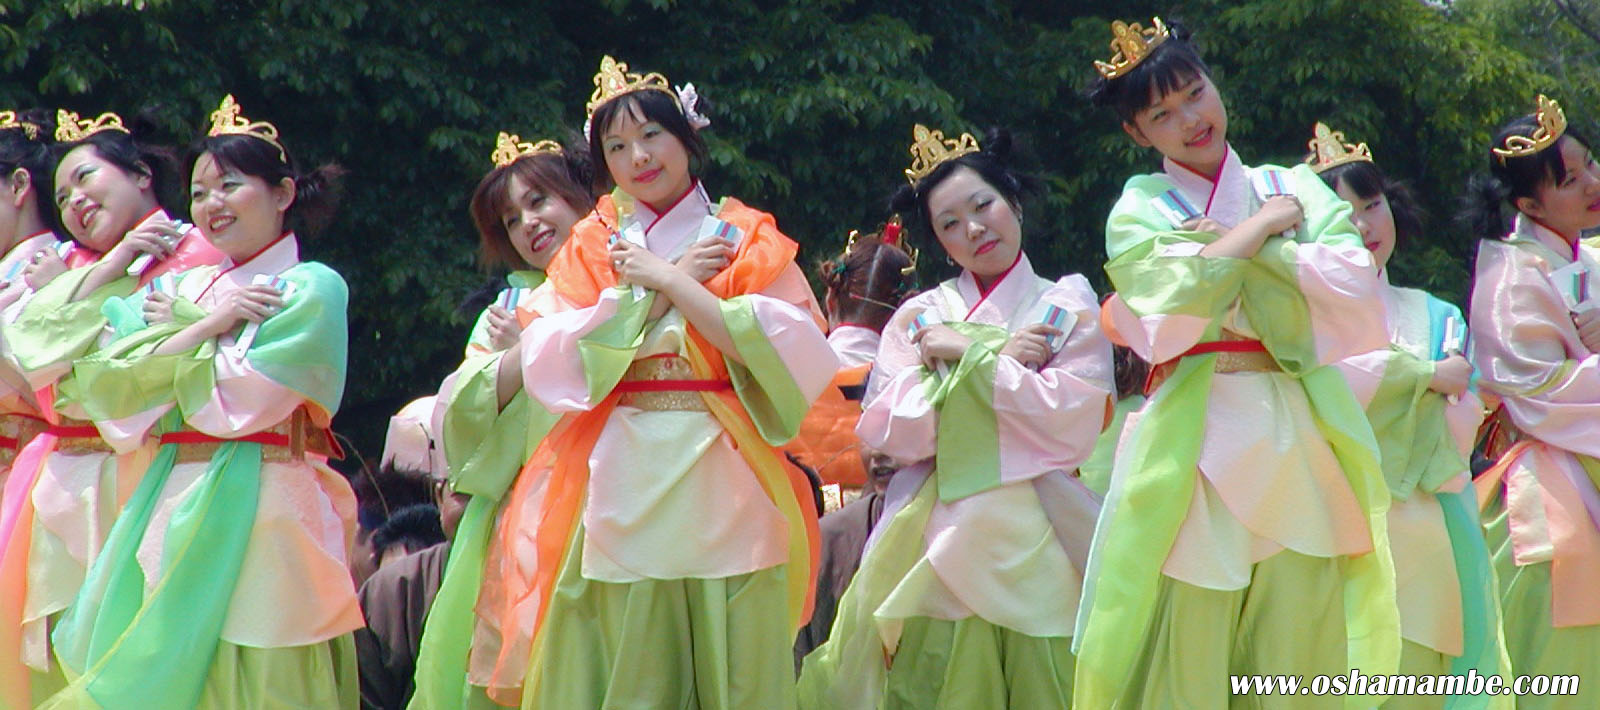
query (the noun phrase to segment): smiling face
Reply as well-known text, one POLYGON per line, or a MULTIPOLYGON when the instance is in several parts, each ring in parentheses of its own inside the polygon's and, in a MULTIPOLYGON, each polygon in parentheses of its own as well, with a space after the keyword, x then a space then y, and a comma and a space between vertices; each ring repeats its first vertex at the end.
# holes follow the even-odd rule
POLYGON ((130 173, 102 157, 94 145, 84 144, 74 148, 64 155, 55 172, 55 202, 64 227, 78 241, 96 251, 106 252, 158 205, 149 175, 130 173))
POLYGON ((568 237, 573 226, 582 217, 577 210, 554 192, 545 190, 525 179, 522 175, 513 173, 507 183, 507 199, 501 211, 500 220, 509 241, 516 252, 530 267, 542 270, 547 267, 557 249, 568 237))
POLYGON ((1015 207, 995 188, 988 183, 973 169, 963 166, 956 168, 928 193, 927 202, 933 232, 951 259, 985 283, 1002 274, 1016 262, 1020 252, 1020 224, 1015 207))
POLYGON ((1570 137, 1562 137, 1558 144, 1565 173, 1554 180, 1547 182, 1536 189, 1533 197, 1517 198, 1516 205, 1519 210, 1568 238, 1573 240, 1583 231, 1600 227, 1600 169, 1588 147, 1570 137))
POLYGON ((1372 252, 1374 260, 1380 269, 1384 268, 1392 255, 1396 244, 1396 231, 1393 213, 1389 202, 1383 193, 1363 198, 1347 181, 1340 179, 1335 187, 1335 192, 1354 207, 1351 219, 1361 234, 1363 243, 1372 252))
POLYGON ((204 153, 195 161, 190 190, 192 217, 208 241, 235 261, 240 261, 260 251, 283 233, 285 215, 295 196, 293 181, 288 178, 272 185, 260 177, 246 174, 233 167, 222 164, 209 153, 204 153))
POLYGON ((688 191, 693 179, 689 170, 690 158, 688 150, 679 139, 658 122, 648 119, 638 108, 637 104, 629 103, 619 110, 602 135, 602 147, 607 168, 614 182, 624 193, 654 208, 665 208, 688 191))
POLYGON ((1139 145, 1156 149, 1164 156, 1207 175, 1214 175, 1226 156, 1226 138, 1228 117, 1219 92, 1209 77, 1201 72, 1174 90, 1161 97, 1158 87, 1152 87, 1151 105, 1137 112, 1132 123, 1124 123, 1123 128, 1139 145))

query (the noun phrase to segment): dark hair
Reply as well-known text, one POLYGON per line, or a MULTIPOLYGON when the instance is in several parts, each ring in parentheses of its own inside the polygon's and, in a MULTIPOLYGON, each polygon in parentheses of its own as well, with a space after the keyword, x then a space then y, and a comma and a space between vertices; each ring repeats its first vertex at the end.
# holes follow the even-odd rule
POLYGON ((388 550, 398 545, 402 547, 409 553, 419 551, 445 541, 439 510, 432 504, 415 504, 396 510, 372 535, 371 542, 374 558, 380 561, 388 550))
POLYGON ((17 112, 16 118, 20 123, 29 124, 38 128, 32 135, 24 126, 0 130, 0 171, 8 182, 12 173, 21 168, 28 172, 39 216, 46 226, 59 236, 63 234, 53 199, 53 175, 56 157, 51 149, 55 124, 49 113, 41 108, 17 112))
POLYGON ((915 278, 902 272, 913 265, 911 257, 898 246, 885 243, 879 234, 856 236, 848 252, 822 262, 819 266, 819 273, 824 283, 827 296, 834 300, 840 318, 848 322, 870 326, 880 331, 900 304, 913 293, 915 278))
POLYGON ((1116 396, 1119 400, 1143 391, 1149 371, 1149 364, 1130 348, 1126 346, 1113 344, 1114 381, 1116 389, 1116 396))
MULTIPOLYGON (((1503 210, 1504 205, 1516 210, 1515 199, 1532 198, 1541 187, 1558 182, 1567 171, 1559 149, 1562 141, 1575 140, 1586 147, 1594 145, 1570 126, 1558 141, 1533 155, 1503 158, 1489 152, 1489 172, 1474 176, 1470 181, 1466 204, 1459 218, 1482 238, 1499 238, 1505 236, 1509 228, 1509 216, 1503 210)), ((1510 135, 1530 137, 1539 126, 1536 116, 1529 114, 1512 119, 1502 124, 1494 133, 1492 146, 1500 147, 1510 135)))
POLYGON ((1097 73, 1087 93, 1094 106, 1111 108, 1123 122, 1132 124, 1137 113, 1153 104, 1152 93, 1159 99, 1199 76, 1210 76, 1209 69, 1190 41, 1192 33, 1179 22, 1168 23, 1169 38, 1158 45, 1132 69, 1115 79, 1107 79, 1097 73))
POLYGON ((396 468, 392 463, 382 466, 375 475, 356 476, 352 480, 352 488, 357 500, 359 526, 366 530, 376 530, 395 512, 405 506, 433 502, 434 478, 426 472, 405 468, 396 468))
POLYGON ((287 177, 294 183, 295 197, 285 215, 285 227, 302 236, 315 235, 331 223, 339 205, 341 183, 346 170, 334 163, 325 164, 307 172, 302 171, 292 155, 263 139, 242 134, 226 134, 201 138, 191 147, 188 168, 191 175, 195 164, 201 155, 210 154, 220 167, 234 169, 274 186, 287 177))
POLYGON ((592 210, 595 200, 588 187, 594 180, 587 155, 564 147, 561 153, 538 153, 520 158, 508 165, 495 167, 480 180, 471 197, 469 211, 480 238, 478 264, 486 269, 501 266, 513 269, 525 268, 524 260, 511 243, 501 217, 502 212, 510 200, 511 177, 519 177, 537 191, 552 194, 565 202, 582 216, 592 210))
MULTIPOLYGON (((609 190, 614 184, 605 160, 603 137, 606 130, 624 111, 658 123, 681 142, 691 158, 690 173, 697 176, 708 158, 708 149, 704 140, 693 127, 680 109, 676 98, 662 91, 652 90, 637 90, 611 99, 597 108, 589 124, 589 153, 593 168, 595 188, 600 191, 609 190)), ((703 113, 706 103, 702 97, 696 109, 703 113)))
POLYGON ((1318 174, 1328 187, 1336 191, 1339 183, 1343 182, 1361 199, 1371 199, 1383 194, 1389 204, 1394 223, 1397 248, 1421 236, 1425 214, 1408 185, 1403 182, 1391 179, 1371 161, 1357 161, 1336 166, 1318 174))
MULTIPOLYGON (((186 214, 185 204, 180 198, 183 177, 178 174, 179 166, 175 153, 169 148, 148 142, 144 139, 156 131, 153 119, 145 112, 123 122, 129 132, 114 130, 101 130, 77 141, 56 144, 52 149, 52 156, 56 165, 67 154, 78 147, 86 145, 92 146, 98 156, 128 174, 149 177, 157 204, 171 214, 186 214)), ((51 189, 53 210, 54 177, 52 173, 51 189)))
POLYGON ((998 190, 1020 215, 1021 200, 1025 197, 1039 193, 1043 186, 1038 178, 1014 170, 1009 166, 1013 146, 1010 132, 1003 128, 996 127, 989 130, 980 150, 942 163, 914 185, 902 185, 890 197, 890 209, 905 220, 910 231, 925 245, 931 246, 939 244, 932 228, 928 202, 929 194, 958 168, 964 167, 973 170, 988 184, 998 190))

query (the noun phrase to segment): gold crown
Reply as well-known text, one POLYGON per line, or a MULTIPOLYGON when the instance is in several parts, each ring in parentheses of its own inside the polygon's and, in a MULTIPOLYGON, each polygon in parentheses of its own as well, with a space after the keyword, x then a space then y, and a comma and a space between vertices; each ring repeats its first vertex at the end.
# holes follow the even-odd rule
MULTIPOLYGON (((905 243, 901 236, 903 228, 902 221, 899 215, 894 215, 884 225, 876 235, 884 245, 894 247, 903 251, 910 259, 910 264, 900 270, 902 275, 910 276, 915 274, 919 252, 915 247, 905 243)), ((845 263, 856 246, 857 239, 861 236, 859 230, 851 230, 848 236, 847 243, 838 260, 838 269, 842 271, 845 263)))
POLYGON ((1533 155, 1554 144, 1564 133, 1567 127, 1567 120, 1559 103, 1541 94, 1537 98, 1537 107, 1536 118, 1538 126, 1530 136, 1513 135, 1506 138, 1501 146, 1492 148, 1492 152, 1503 164, 1507 158, 1533 155))
POLYGON ((286 151, 279 141, 279 135, 275 126, 267 122, 251 122, 240 114, 240 107, 230 93, 225 96, 218 108, 209 115, 211 124, 207 134, 208 138, 223 135, 241 135, 253 137, 264 141, 277 148, 284 163, 288 162, 286 151))
POLYGON ((607 54, 602 60, 599 71, 593 78, 595 89, 586 105, 586 116, 591 118, 599 107, 612 99, 625 94, 641 90, 652 90, 664 92, 677 101, 677 97, 666 77, 659 73, 653 72, 643 75, 628 72, 628 65, 623 62, 618 62, 607 54))
POLYGON ((108 130, 113 130, 129 133, 122 123, 122 119, 115 113, 107 112, 94 119, 80 119, 78 113, 59 109, 55 137, 58 142, 74 142, 83 140, 96 133, 108 130))
POLYGON ((19 120, 15 111, 8 110, 6 111, 0 111, 0 130, 19 128, 23 130, 28 140, 37 140, 41 127, 31 122, 19 120))
POLYGON ((559 154, 563 152, 562 146, 555 141, 546 139, 534 143, 520 142, 520 135, 499 132, 495 150, 491 153, 491 158, 496 168, 506 167, 523 157, 540 153, 559 154))
POLYGON ((1306 161, 1315 173, 1319 174, 1338 165, 1354 162, 1374 162, 1367 144, 1348 144, 1342 131, 1332 131, 1325 123, 1317 122, 1314 127, 1314 138, 1308 142, 1308 148, 1313 152, 1306 161))
POLYGON ((909 182, 914 185, 929 174, 942 163, 981 150, 977 141, 970 133, 963 133, 959 139, 946 139, 942 131, 929 129, 921 124, 916 124, 913 129, 914 141, 908 150, 914 158, 909 168, 904 171, 909 182))
POLYGON ((1152 17, 1152 27, 1143 29, 1139 23, 1125 23, 1119 20, 1111 23, 1113 37, 1109 45, 1113 52, 1108 62, 1094 61, 1094 67, 1107 80, 1116 79, 1134 68, 1158 46, 1172 36, 1169 30, 1159 17, 1152 17))

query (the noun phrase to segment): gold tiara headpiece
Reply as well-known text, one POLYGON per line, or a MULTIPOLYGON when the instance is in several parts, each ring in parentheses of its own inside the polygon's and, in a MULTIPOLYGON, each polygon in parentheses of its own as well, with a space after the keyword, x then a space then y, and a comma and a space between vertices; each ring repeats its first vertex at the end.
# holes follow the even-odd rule
MULTIPOLYGON (((902 238, 903 228, 901 217, 895 215, 889 219, 881 229, 878 236, 883 244, 897 248, 905 252, 910 259, 910 264, 900 270, 903 276, 915 275, 919 253, 916 248, 904 242, 902 238)), ((848 236, 847 243, 840 255, 837 268, 842 271, 848 258, 856 246, 857 239, 861 236, 859 230, 851 230, 848 236)))
POLYGON ((1554 144, 1564 133, 1567 127, 1567 120, 1559 103, 1541 94, 1537 97, 1537 107, 1536 118, 1538 126, 1530 136, 1513 135, 1506 138, 1501 145, 1490 150, 1503 164, 1507 158, 1533 155, 1554 144))
POLYGON ((265 121, 252 122, 240 115, 240 107, 230 93, 225 96, 218 108, 210 114, 210 127, 207 133, 208 138, 223 135, 241 135, 253 137, 264 141, 277 148, 284 163, 288 162, 286 151, 279 141, 279 133, 274 125, 265 121))
POLYGON ((1112 38, 1109 45, 1113 53, 1107 62, 1095 61, 1094 65, 1097 71, 1107 80, 1116 79, 1131 70, 1147 57, 1154 49, 1172 36, 1169 30, 1159 17, 1152 17, 1152 27, 1144 28, 1138 23, 1125 23, 1119 20, 1111 22, 1112 38))
POLYGON ((116 113, 107 112, 94 119, 80 119, 78 114, 74 112, 58 109, 57 125, 54 136, 58 142, 75 142, 85 139, 94 134, 107 130, 113 130, 129 133, 128 129, 124 127, 122 120, 116 113))
POLYGON ((913 157, 911 165, 904 172, 909 182, 914 185, 929 174, 942 163, 981 150, 977 140, 969 133, 963 133, 959 139, 946 139, 941 130, 932 130, 921 124, 916 124, 913 129, 914 141, 908 150, 913 157))
POLYGON ((673 97, 674 101, 678 100, 677 95, 666 78, 662 74, 655 72, 645 74, 629 73, 627 63, 617 61, 607 54, 602 59, 599 71, 593 78, 595 88, 586 105, 586 115, 590 119, 599 107, 612 99, 625 94, 641 90, 651 90, 663 92, 673 97))
POLYGON ((41 127, 34 123, 18 119, 15 111, 9 110, 0 112, 0 130, 17 128, 23 130, 28 140, 37 140, 41 131, 41 127))
POLYGON ((1308 142, 1308 147, 1312 153, 1306 160, 1314 172, 1319 174, 1336 166, 1354 162, 1374 162, 1369 148, 1366 143, 1356 144, 1345 143, 1346 138, 1343 132, 1331 130, 1325 123, 1317 122, 1314 127, 1314 138, 1308 142))
POLYGON ((532 143, 522 142, 519 135, 500 132, 498 136, 495 150, 491 153, 491 158, 496 168, 507 167, 522 157, 542 153, 561 154, 563 150, 562 146, 556 141, 545 139, 532 143))

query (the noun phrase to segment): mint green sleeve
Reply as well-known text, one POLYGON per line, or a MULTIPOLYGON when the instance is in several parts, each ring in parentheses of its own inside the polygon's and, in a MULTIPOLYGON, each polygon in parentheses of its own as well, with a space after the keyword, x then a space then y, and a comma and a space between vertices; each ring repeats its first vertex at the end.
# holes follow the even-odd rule
POLYGON ((1198 257, 1199 248, 1218 239, 1213 233, 1176 230, 1150 202, 1171 186, 1153 174, 1130 178, 1107 221, 1107 251, 1111 258, 1105 269, 1121 299, 1136 316, 1169 315, 1187 316, 1211 320, 1219 319, 1238 297, 1246 267, 1246 260, 1221 257, 1198 257))
POLYGON ((92 271, 92 267, 82 267, 60 275, 38 291, 23 308, 17 320, 0 328, 20 370, 25 374, 54 365, 71 362, 95 349, 107 323, 101 309, 107 300, 132 293, 137 283, 130 276, 118 279, 83 297, 73 298, 74 294, 92 271))
POLYGON ((450 478, 456 491, 498 500, 507 492, 537 443, 543 439, 559 418, 532 400, 525 391, 519 390, 503 409, 498 406, 497 373, 504 352, 470 356, 450 378, 442 392, 444 412, 439 435, 450 471, 450 478))

